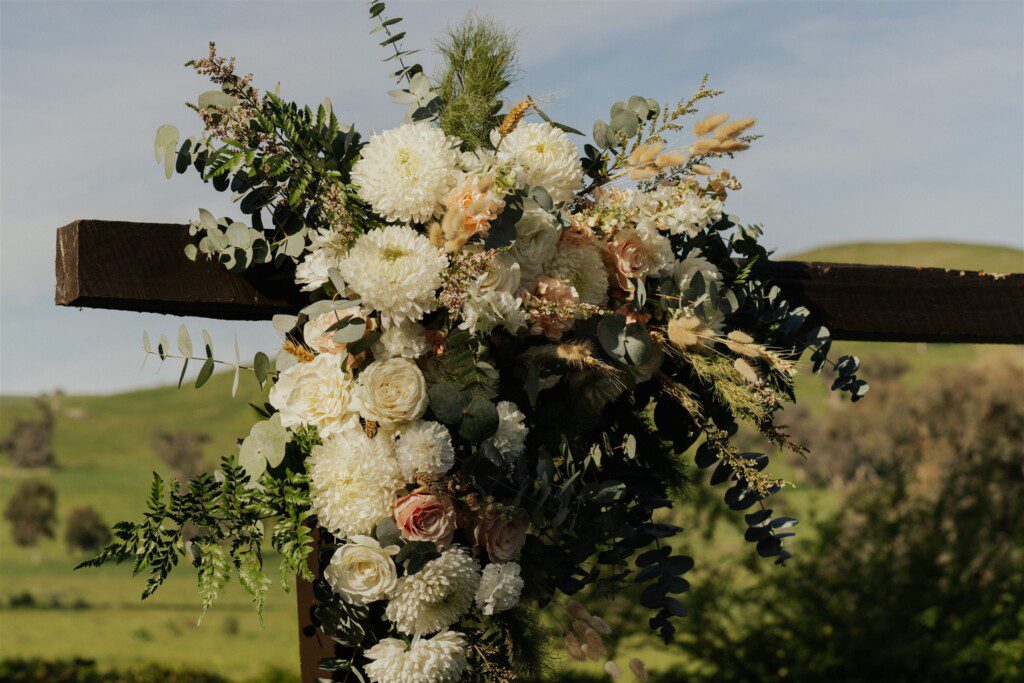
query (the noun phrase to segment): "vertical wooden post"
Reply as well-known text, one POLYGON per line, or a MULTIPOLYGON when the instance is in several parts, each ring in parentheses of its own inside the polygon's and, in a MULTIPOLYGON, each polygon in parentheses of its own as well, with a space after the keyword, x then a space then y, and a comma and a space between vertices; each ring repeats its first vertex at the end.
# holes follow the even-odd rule
MULTIPOLYGON (((316 604, 312 583, 296 576, 296 591, 298 618, 301 683, 313 683, 321 677, 328 677, 329 674, 318 669, 317 664, 320 659, 330 657, 334 654, 333 641, 312 623, 312 611, 316 604)), ((319 576, 319 554, 317 549, 319 545, 319 532, 313 529, 314 549, 307 558, 307 563, 314 576, 319 576)))

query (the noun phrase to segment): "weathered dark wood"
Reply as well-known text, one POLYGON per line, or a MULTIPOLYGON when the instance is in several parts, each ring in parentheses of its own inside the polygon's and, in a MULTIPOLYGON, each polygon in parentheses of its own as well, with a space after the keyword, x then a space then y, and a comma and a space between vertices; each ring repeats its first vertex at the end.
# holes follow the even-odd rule
POLYGON ((78 220, 57 230, 56 271, 56 305, 62 305, 239 320, 267 319, 278 313, 293 313, 309 300, 297 290, 288 276, 273 277, 269 269, 255 269, 244 274, 236 274, 202 258, 193 263, 184 256, 183 249, 191 240, 187 225, 90 220, 78 220))
MULTIPOLYGON (((771 276, 791 299, 809 308, 817 320, 829 327, 835 339, 852 340, 923 342, 1024 343, 1024 274, 999 275, 956 270, 780 261, 771 263, 771 276)), ((57 230, 57 305, 163 313, 225 319, 265 319, 277 313, 293 313, 308 301, 287 277, 274 279, 268 270, 234 274, 209 261, 189 262, 182 253, 189 239, 186 225, 80 220, 57 230)))
MULTIPOLYGON (((322 671, 316 666, 320 659, 334 657, 333 641, 312 624, 311 612, 316 603, 312 583, 296 576, 296 594, 298 614, 300 669, 302 683, 313 683, 322 677, 329 678, 329 672, 322 671)), ((318 552, 315 550, 307 556, 307 562, 314 576, 319 574, 318 552)), ((319 532, 314 528, 314 548, 319 546, 319 532)))

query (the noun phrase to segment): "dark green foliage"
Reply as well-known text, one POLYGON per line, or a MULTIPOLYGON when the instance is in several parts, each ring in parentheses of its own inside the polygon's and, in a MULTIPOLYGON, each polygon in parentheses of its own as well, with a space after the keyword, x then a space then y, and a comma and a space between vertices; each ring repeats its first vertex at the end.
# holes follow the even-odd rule
POLYGON ((19 486, 9 500, 4 512, 4 517, 10 524, 12 539, 19 546, 34 547, 44 538, 52 538, 55 532, 56 512, 56 490, 48 484, 41 481, 26 481, 19 486))
POLYGON ((14 466, 26 468, 52 466, 56 464, 52 444, 55 421, 55 403, 57 398, 43 395, 34 400, 39 412, 38 417, 20 418, 16 419, 7 435, 0 443, 0 451, 5 452, 14 466))
MULTIPOLYGON (((190 668, 172 668, 153 663, 126 666, 118 668, 99 667, 94 660, 81 658, 61 660, 9 658, 0 661, 0 680, 10 683, 36 683, 43 681, 50 683, 228 683, 229 679, 219 674, 190 668)), ((251 683, 299 683, 297 674, 274 668, 262 672, 257 678, 251 679, 251 683)))
POLYGON ((108 527, 98 512, 91 506, 75 508, 69 515, 65 530, 65 542, 69 549, 90 552, 97 552, 111 540, 111 535, 108 527))
POLYGON ((440 97, 439 123, 444 132, 461 139, 466 150, 474 150, 487 145, 490 131, 500 123, 501 101, 499 97, 515 77, 517 69, 516 38, 493 21, 471 15, 460 24, 447 30, 437 42, 436 49, 442 60, 441 76, 435 81, 435 91, 440 97))
MULTIPOLYGON (((859 411, 852 428, 868 426, 880 433, 870 443, 889 446, 862 464, 882 474, 880 478, 846 480, 846 506, 819 526, 819 535, 789 572, 770 572, 747 590, 723 591, 722 586, 736 585, 730 575, 707 578, 695 600, 699 604, 686 646, 713 666, 702 680, 777 681, 783 674, 791 681, 1020 681, 1024 673, 1024 492, 1024 406, 1019 399, 1024 373, 1016 364, 946 371, 920 387, 880 384, 877 398, 859 411)), ((854 418, 842 409, 821 421, 822 432, 848 440, 845 423, 854 418)))

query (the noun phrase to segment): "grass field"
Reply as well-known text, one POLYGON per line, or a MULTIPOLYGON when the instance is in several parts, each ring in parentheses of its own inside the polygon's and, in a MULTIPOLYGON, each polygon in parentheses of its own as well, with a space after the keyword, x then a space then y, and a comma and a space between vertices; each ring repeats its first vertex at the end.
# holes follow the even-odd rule
MULTIPOLYGON (((206 455, 211 463, 234 447, 234 438, 247 432, 253 416, 246 403, 260 398, 254 382, 243 379, 241 397, 230 399, 228 377, 216 376, 200 391, 170 387, 103 397, 65 396, 59 406, 54 446, 59 467, 40 471, 17 470, 0 456, 0 508, 23 479, 38 478, 50 482, 58 491, 59 515, 58 538, 42 542, 37 554, 13 545, 5 521, 0 527, 0 634, 0 656, 90 657, 106 664, 152 661, 211 669, 240 678, 254 677, 271 667, 296 668, 297 647, 294 597, 279 590, 272 591, 262 627, 241 590, 230 590, 198 629, 199 608, 191 567, 182 568, 152 599, 139 603, 142 580, 130 580, 126 566, 72 572, 81 555, 69 554, 60 538, 64 518, 74 507, 89 504, 97 508, 108 522, 138 516, 152 470, 167 473, 150 446, 153 429, 192 428, 210 433, 206 455), (28 593, 38 605, 31 608, 9 608, 11 598, 28 593)), ((1001 272, 1024 270, 1024 252, 1007 248, 938 243, 862 244, 823 248, 792 257, 801 259, 927 265, 1001 272)), ((912 367, 908 380, 915 381, 940 364, 968 362, 986 353, 1020 353, 1020 348, 883 344, 842 344, 840 351, 856 353, 866 360, 883 355, 904 357, 912 367)), ((730 529, 717 541, 687 540, 701 554, 691 580, 700 581, 700 565, 723 561, 750 551, 730 529)), ((629 655, 640 654, 654 668, 678 661, 678 657, 648 638, 638 637, 627 640, 629 655)), ((0 436, 18 416, 35 410, 29 398, 0 397, 0 436)), ((829 500, 829 492, 800 487, 784 496, 779 506, 797 514, 814 500, 829 500)), ((798 395, 807 405, 821 405, 830 400, 826 383, 818 377, 800 377, 798 395)), ((805 519, 800 532, 811 533, 814 525, 805 519)), ((782 475, 792 474, 780 461, 782 475)), ((870 362, 863 373, 871 380, 870 362)))

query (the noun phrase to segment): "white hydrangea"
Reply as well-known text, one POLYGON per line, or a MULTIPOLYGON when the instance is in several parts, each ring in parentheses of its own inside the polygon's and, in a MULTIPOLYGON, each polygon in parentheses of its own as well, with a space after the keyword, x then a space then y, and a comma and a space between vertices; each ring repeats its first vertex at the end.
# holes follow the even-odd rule
POLYGON ((524 283, 532 282, 543 273, 544 267, 554 254, 559 235, 559 231, 553 216, 539 207, 531 207, 526 209, 522 217, 516 224, 516 239, 508 253, 516 260, 520 267, 521 278, 524 283))
POLYGON ((485 290, 479 281, 470 288, 462 313, 464 320, 458 327, 477 333, 486 335, 501 325, 512 334, 526 325, 527 315, 522 309, 522 300, 505 291, 485 290))
POLYGON ((649 194, 646 213, 663 229, 673 234, 685 233, 693 238, 703 230, 721 220, 723 205, 721 201, 712 197, 702 197, 687 186, 680 187, 664 186, 649 194))
POLYGON ((370 142, 361 150, 361 159, 353 166, 351 177, 358 190, 359 196, 369 203, 377 213, 389 221, 425 223, 441 211, 444 197, 456 183, 459 158, 458 141, 447 137, 440 129, 423 122, 403 125, 372 136, 370 142))
POLYGON ((410 643, 394 638, 385 638, 363 653, 371 662, 364 666, 364 672, 372 683, 454 683, 460 680, 466 665, 466 640, 461 633, 450 631, 443 631, 429 638, 416 638, 410 643))
POLYGON ((576 192, 583 188, 583 174, 577 149, 565 132, 545 122, 520 124, 498 144, 496 131, 492 132, 492 141, 497 147, 497 157, 499 161, 509 163, 516 172, 516 185, 522 188, 541 186, 547 191, 555 202, 565 202, 571 200, 576 192))
POLYGON ((513 562, 493 563, 486 566, 482 573, 480 585, 475 596, 476 604, 484 614, 490 616, 510 609, 518 603, 524 582, 520 575, 521 571, 520 564, 513 562))
POLYGON ((321 229, 311 234, 311 243, 302 261, 296 266, 295 275, 296 283, 302 285, 302 291, 314 291, 329 282, 329 269, 339 267, 348 250, 348 242, 345 235, 336 231, 321 229))
POLYGON ((514 462, 524 451, 526 438, 529 431, 525 424, 525 416, 512 401, 503 401, 498 403, 496 407, 499 417, 499 424, 496 432, 482 444, 485 455, 494 462, 500 465, 514 462))
POLYGON ((373 353, 376 358, 381 359, 396 357, 414 359, 423 355, 429 348, 425 333, 425 328, 420 324, 407 319, 403 319, 397 322, 393 322, 383 329, 381 336, 373 347, 373 353))
POLYGON ((312 502, 311 508, 320 524, 339 537, 369 534, 380 520, 389 517, 397 492, 404 485, 390 439, 381 437, 370 439, 357 425, 353 425, 314 447, 307 461, 312 502))
POLYGON ((447 259, 441 251, 431 245, 425 236, 406 226, 386 226, 360 236, 338 268, 349 287, 359 295, 365 305, 378 311, 385 327, 405 319, 416 321, 436 306, 435 292, 441 284, 441 275, 447 264, 447 259))
POLYGON ((400 430, 395 448, 402 477, 408 482, 414 481, 416 474, 420 472, 442 475, 448 472, 454 465, 454 451, 449 430, 443 425, 437 422, 420 420, 400 430))
POLYGON ((476 560, 462 547, 453 547, 444 551, 441 556, 427 563, 419 572, 401 577, 385 612, 386 617, 393 622, 398 630, 409 635, 423 635, 435 632, 454 624, 471 606, 480 581, 480 569, 476 560))
POLYGON ((352 378, 343 368, 338 355, 330 353, 321 353, 309 362, 296 364, 280 373, 268 396, 270 404, 279 411, 282 426, 287 427, 310 425, 318 428, 320 436, 326 438, 338 433, 358 420, 359 401, 357 395, 357 387, 352 378))
POLYGON ((546 273, 571 285, 576 289, 582 303, 600 306, 606 304, 609 279, 601 254, 597 246, 590 243, 578 244, 564 240, 559 243, 552 259, 545 269, 546 273))
POLYGON ((636 228, 636 232, 642 241, 650 259, 650 267, 649 276, 656 277, 670 274, 675 263, 675 259, 670 240, 659 232, 654 226, 646 223, 641 223, 636 228))

